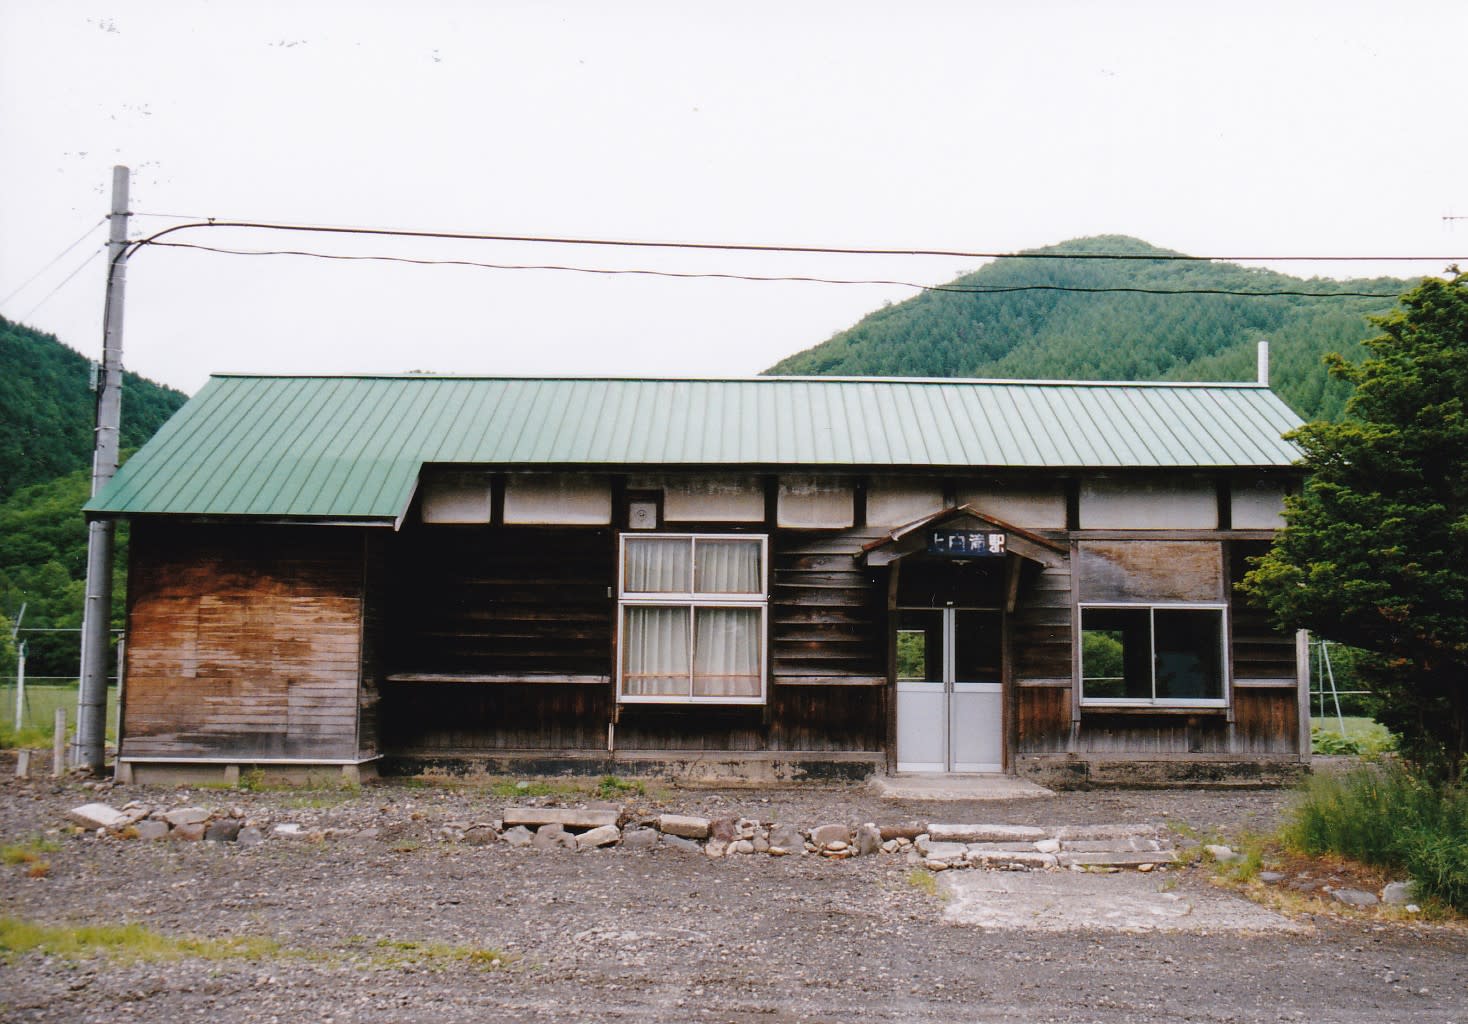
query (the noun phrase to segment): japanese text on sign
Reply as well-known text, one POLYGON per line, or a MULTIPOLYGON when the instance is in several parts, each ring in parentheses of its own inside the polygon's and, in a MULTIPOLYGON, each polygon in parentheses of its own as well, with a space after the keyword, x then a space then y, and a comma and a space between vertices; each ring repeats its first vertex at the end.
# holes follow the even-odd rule
POLYGON ((929 532, 928 554, 954 557, 978 557, 1001 556, 1006 553, 1006 533, 968 530, 934 529, 929 532))

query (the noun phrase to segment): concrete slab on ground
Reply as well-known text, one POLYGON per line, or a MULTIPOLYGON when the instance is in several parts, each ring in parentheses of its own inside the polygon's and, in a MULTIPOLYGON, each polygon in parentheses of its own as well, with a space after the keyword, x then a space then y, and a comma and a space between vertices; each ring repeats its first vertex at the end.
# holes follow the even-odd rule
POLYGON ((943 912, 944 923, 989 929, 1055 932, 1094 930, 1121 932, 1306 932, 1310 928, 1229 892, 1175 884, 1175 878, 1150 874, 1121 873, 944 871, 939 877, 940 890, 950 898, 943 912))
POLYGON ((869 784, 874 792, 885 799, 925 801, 1015 800, 1055 796, 1053 791, 1029 781, 1006 775, 903 774, 892 776, 874 776, 869 784))

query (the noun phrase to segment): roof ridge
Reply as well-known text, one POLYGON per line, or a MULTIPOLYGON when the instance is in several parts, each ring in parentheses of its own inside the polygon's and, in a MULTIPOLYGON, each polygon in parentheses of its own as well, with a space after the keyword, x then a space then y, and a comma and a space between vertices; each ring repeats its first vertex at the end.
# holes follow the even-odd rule
POLYGON ((266 380, 391 380, 437 382, 465 381, 506 382, 705 383, 763 383, 936 385, 941 386, 962 385, 1103 388, 1180 388, 1199 389, 1216 388, 1270 390, 1269 386, 1256 381, 1145 381, 1058 379, 929 377, 873 376, 724 375, 706 376, 642 375, 620 376, 601 374, 516 375, 411 373, 257 373, 238 371, 211 372, 210 378, 266 380))

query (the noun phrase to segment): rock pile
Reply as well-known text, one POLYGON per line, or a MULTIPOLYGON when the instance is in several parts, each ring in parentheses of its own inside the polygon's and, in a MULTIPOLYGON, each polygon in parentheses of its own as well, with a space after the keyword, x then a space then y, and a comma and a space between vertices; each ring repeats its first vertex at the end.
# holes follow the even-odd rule
MULTIPOLYGON (((812 856, 833 860, 880 855, 900 856, 908 863, 937 871, 971 867, 1009 870, 1100 869, 1149 871, 1177 860, 1170 837, 1153 825, 1074 826, 1047 828, 988 824, 906 823, 892 825, 829 823, 808 828, 733 814, 711 818, 667 813, 639 817, 612 803, 563 808, 534 802, 507 806, 499 819, 478 821, 453 820, 419 826, 416 834, 442 842, 480 846, 501 842, 514 849, 585 851, 620 846, 636 850, 665 847, 715 858, 762 855, 767 857, 812 856)), ((248 818, 240 807, 213 810, 198 806, 150 807, 135 801, 117 809, 99 802, 75 808, 67 815, 72 822, 97 836, 230 843, 249 846, 276 839, 380 840, 413 848, 418 843, 403 836, 410 823, 393 821, 354 829, 311 829, 295 822, 248 818)), ((411 823, 423 818, 415 811, 411 823)))
POLYGON ((152 808, 133 800, 119 809, 101 803, 91 803, 72 809, 67 816, 72 823, 95 835, 150 840, 169 838, 188 841, 234 842, 247 846, 261 843, 265 836, 260 828, 246 821, 243 810, 235 806, 222 812, 195 806, 152 808))

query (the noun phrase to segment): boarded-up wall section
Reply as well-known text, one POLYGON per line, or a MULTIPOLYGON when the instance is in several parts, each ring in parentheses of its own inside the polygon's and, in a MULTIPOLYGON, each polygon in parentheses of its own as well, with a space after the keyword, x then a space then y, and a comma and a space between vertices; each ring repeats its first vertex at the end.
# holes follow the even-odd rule
POLYGON ((353 528, 183 526, 138 519, 132 529, 123 757, 177 757, 351 759, 357 756, 358 684, 361 656, 362 531, 353 528))

